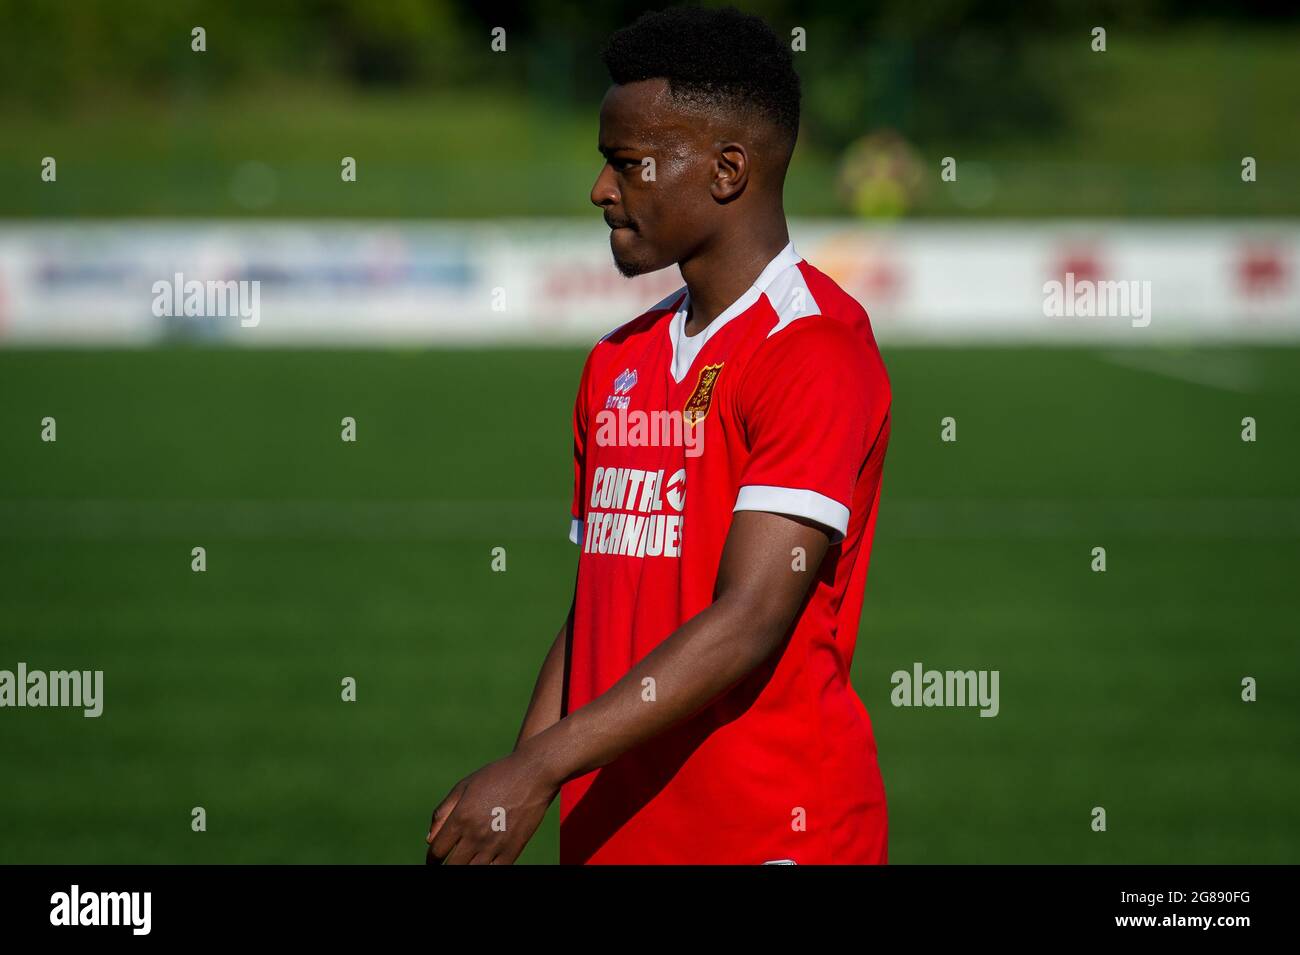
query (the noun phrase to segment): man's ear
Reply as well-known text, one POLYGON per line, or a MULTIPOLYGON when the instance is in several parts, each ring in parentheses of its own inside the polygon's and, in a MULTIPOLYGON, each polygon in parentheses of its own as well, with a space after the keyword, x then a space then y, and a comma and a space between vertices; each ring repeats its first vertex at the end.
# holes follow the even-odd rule
POLYGON ((747 149, 741 143, 727 142, 720 146, 714 161, 714 177, 711 186, 711 193, 718 202, 728 202, 740 195, 746 187, 750 168, 747 149))

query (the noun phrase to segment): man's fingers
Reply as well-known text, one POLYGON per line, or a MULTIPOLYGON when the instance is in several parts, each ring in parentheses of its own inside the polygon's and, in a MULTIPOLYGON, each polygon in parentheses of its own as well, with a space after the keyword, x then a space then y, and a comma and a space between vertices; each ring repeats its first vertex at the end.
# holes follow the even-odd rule
POLYGON ((460 865, 467 864, 476 855, 477 849, 470 844, 468 840, 463 838, 458 840, 456 844, 444 858, 443 865, 460 865))
POLYGON ((491 854, 490 864, 503 865, 512 865, 521 853, 527 842, 527 838, 521 840, 514 834, 506 834, 500 843, 495 845, 491 854))
POLYGON ((464 844, 464 838, 467 833, 467 823, 464 810, 460 810, 460 805, 468 787, 468 783, 462 780, 435 811, 435 824, 431 829, 428 841, 434 854, 442 859, 444 864, 449 864, 456 853, 456 847, 464 844))
POLYGON ((491 859, 491 864, 496 865, 513 865, 522 851, 522 847, 517 847, 512 844, 508 844, 499 848, 498 853, 491 859))
POLYGON ((441 864, 448 864, 456 847, 462 843, 463 827, 459 821, 455 821, 449 826, 443 826, 435 840, 430 843, 429 850, 434 857, 441 860, 441 864))
POLYGON ((466 785, 463 780, 457 783, 444 799, 435 809, 431 819, 430 828, 425 841, 431 845, 447 819, 454 810, 466 785))

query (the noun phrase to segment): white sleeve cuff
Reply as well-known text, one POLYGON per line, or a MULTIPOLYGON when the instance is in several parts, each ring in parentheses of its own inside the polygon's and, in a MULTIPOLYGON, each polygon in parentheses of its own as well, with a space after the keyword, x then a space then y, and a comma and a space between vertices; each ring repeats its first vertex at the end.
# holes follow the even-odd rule
POLYGON ((748 485, 740 488, 733 511, 764 511, 810 519, 833 531, 830 542, 833 546, 843 540, 847 530, 850 513, 849 508, 831 498, 811 490, 774 486, 748 485))
POLYGON ((571 518, 571 525, 569 535, 570 541, 575 544, 581 544, 582 540, 583 526, 583 521, 576 518, 571 518))

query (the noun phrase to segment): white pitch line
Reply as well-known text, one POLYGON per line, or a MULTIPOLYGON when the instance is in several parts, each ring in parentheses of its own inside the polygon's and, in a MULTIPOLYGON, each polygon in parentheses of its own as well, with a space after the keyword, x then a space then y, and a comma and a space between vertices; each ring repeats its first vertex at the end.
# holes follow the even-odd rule
POLYGON ((1244 394, 1257 390, 1258 377, 1253 361, 1243 356, 1211 352, 1213 362, 1206 362, 1207 353, 1177 355, 1145 348, 1122 351, 1099 352, 1097 358, 1112 365, 1149 373, 1205 387, 1244 394))

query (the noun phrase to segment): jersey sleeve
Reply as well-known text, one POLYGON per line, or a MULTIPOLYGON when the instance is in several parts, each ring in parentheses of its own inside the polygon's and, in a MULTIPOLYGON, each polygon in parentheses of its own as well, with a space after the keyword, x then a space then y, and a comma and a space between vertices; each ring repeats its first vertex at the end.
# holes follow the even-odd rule
POLYGON ((573 430, 573 469, 574 481, 569 538, 574 544, 582 544, 584 503, 587 498, 587 490, 585 484, 585 458, 587 439, 588 405, 588 390, 590 371, 594 348, 584 364, 574 405, 572 420, 573 430))
POLYGON ((746 370, 737 396, 750 454, 742 472, 734 511, 756 510, 806 518, 826 527, 833 545, 842 541, 847 531, 854 488, 869 449, 868 433, 873 412, 871 365, 867 348, 850 327, 831 318, 816 316, 801 320, 767 339, 757 350, 746 370))

